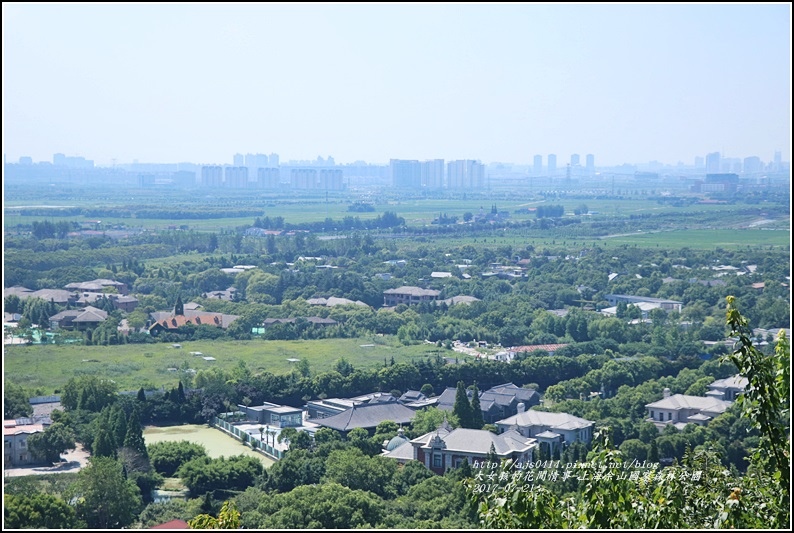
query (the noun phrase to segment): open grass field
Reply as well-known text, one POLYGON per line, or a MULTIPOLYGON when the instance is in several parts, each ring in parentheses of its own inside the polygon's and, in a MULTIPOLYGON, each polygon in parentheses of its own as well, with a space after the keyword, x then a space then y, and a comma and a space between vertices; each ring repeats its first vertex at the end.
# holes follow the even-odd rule
POLYGON ((232 370, 242 360, 252 372, 267 371, 277 374, 290 373, 292 364, 288 359, 308 359, 312 372, 324 372, 332 369, 335 362, 343 356, 356 367, 362 368, 381 365, 392 357, 396 362, 409 361, 414 358, 433 357, 440 351, 446 356, 450 353, 433 345, 399 346, 389 337, 292 341, 203 341, 182 343, 181 348, 174 348, 167 343, 108 346, 41 345, 4 347, 4 374, 6 379, 32 390, 40 389, 42 394, 51 394, 60 389, 73 377, 85 374, 93 374, 115 380, 122 391, 145 388, 173 387, 178 383, 183 369, 201 370, 216 367, 232 370), (203 356, 214 357, 216 361, 205 361, 203 356), (202 352, 202 356, 191 355, 190 352, 202 352))
POLYGON ((191 425, 187 424, 175 426, 148 426, 144 428, 143 434, 145 443, 149 445, 160 442, 173 441, 187 441, 204 446, 209 456, 213 458, 236 456, 240 454, 258 458, 266 468, 272 465, 275 461, 245 446, 239 441, 219 430, 205 425, 191 425))

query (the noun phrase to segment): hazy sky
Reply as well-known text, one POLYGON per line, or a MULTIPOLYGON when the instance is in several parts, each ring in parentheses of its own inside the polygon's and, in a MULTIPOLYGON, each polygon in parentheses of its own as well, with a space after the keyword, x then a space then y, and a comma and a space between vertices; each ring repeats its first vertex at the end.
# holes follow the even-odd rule
POLYGON ((139 162, 231 163, 233 153, 278 153, 282 161, 333 156, 338 164, 360 160, 384 164, 391 158, 422 159, 435 158, 530 163, 535 154, 557 153, 558 165, 568 161, 571 153, 596 154, 596 166, 652 161, 693 164, 694 158, 716 150, 731 158, 755 155, 768 162, 776 149, 790 162, 791 128, 791 4, 656 5, 588 4, 575 5, 497 4, 187 4, 18 4, 3 2, 3 151, 10 163, 22 156, 51 161, 54 152, 83 156, 100 164, 139 162))

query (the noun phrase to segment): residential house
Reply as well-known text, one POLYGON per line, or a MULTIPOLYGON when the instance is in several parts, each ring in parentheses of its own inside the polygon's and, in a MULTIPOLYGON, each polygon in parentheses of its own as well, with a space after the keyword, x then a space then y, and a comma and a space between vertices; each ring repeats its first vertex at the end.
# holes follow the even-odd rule
POLYGON ((747 378, 737 374, 737 375, 723 379, 716 380, 709 385, 709 390, 706 395, 717 399, 734 402, 738 396, 744 392, 749 382, 747 378))
POLYGON ((399 425, 410 424, 417 412, 395 401, 386 402, 355 405, 346 411, 326 418, 321 418, 311 421, 320 426, 337 430, 345 434, 354 428, 363 428, 372 433, 380 423, 386 421, 392 421, 399 425))
MULTIPOLYGON (((485 391, 480 391, 479 401, 485 423, 493 423, 518 413, 519 405, 523 403, 524 407, 538 405, 541 401, 537 391, 518 387, 513 382, 495 386, 485 391)), ((438 397, 437 408, 447 411, 453 411, 456 394, 456 388, 449 387, 438 397)), ((472 391, 467 390, 467 396, 471 401, 472 391)))
POLYGON ((443 424, 440 428, 396 447, 383 453, 383 456, 393 458, 402 463, 411 460, 419 461, 436 474, 442 475, 451 468, 457 468, 465 461, 472 465, 475 461, 485 461, 492 450, 500 460, 507 459, 522 463, 531 462, 538 444, 536 439, 525 437, 515 431, 506 431, 498 436, 490 431, 460 428, 452 430, 448 425, 443 424))
POLYGON ((648 412, 647 420, 654 423, 660 431, 668 424, 672 424, 681 430, 689 423, 704 425, 709 421, 723 413, 731 406, 732 402, 716 398, 712 396, 695 396, 680 394, 672 395, 669 388, 664 388, 663 399, 645 405, 648 412))
POLYGON ((250 407, 242 405, 238 405, 239 410, 246 414, 247 419, 268 426, 273 426, 281 428, 288 427, 297 427, 302 425, 303 409, 279 405, 263 401, 263 405, 250 407))
POLYGON ((107 319, 108 313, 92 306, 88 306, 82 309, 65 310, 56 314, 49 318, 50 325, 50 329, 54 330, 61 329, 74 329, 83 331, 90 328, 95 327, 103 322, 107 319))
POLYGON ((367 304, 359 300, 354 301, 346 298, 332 297, 327 298, 312 298, 306 300, 308 305, 317 305, 321 306, 334 307, 340 305, 354 305, 366 307, 370 307, 367 304))
POLYGON ((673 311, 681 312, 683 305, 683 303, 679 301, 656 298, 617 294, 607 294, 603 297, 608 301, 611 306, 617 306, 618 303, 623 302, 636 305, 641 303, 650 304, 654 304, 655 308, 660 308, 668 312, 673 311))
POLYGON ((324 399, 308 401, 306 407, 309 419, 316 419, 327 418, 341 413, 350 409, 354 406, 379 403, 390 403, 399 401, 394 396, 389 393, 379 392, 372 393, 352 398, 338 398, 324 399))
POLYGON ((429 302, 437 300, 438 296, 440 295, 440 291, 429 289, 424 289, 414 286, 403 286, 393 289, 384 290, 384 306, 394 306, 402 304, 413 305, 425 302, 429 302))
POLYGON ((514 430, 526 437, 534 437, 541 443, 549 443, 551 453, 555 448, 569 445, 577 441, 588 443, 593 439, 594 422, 565 413, 548 412, 533 410, 526 410, 519 404, 519 412, 515 415, 496 422, 497 427, 500 433, 505 431, 514 430))
POLYGON ((19 420, 4 420, 4 468, 19 467, 35 464, 40 464, 43 462, 31 454, 28 444, 28 440, 31 435, 41 432, 45 430, 44 424, 38 423, 25 423, 29 419, 21 419, 19 420))
POLYGON ((105 292, 106 289, 111 288, 115 289, 119 294, 126 295, 128 292, 127 284, 107 279, 96 279, 92 281, 70 283, 63 287, 65 289, 77 292, 95 292, 100 293, 105 292))
POLYGON ((188 324, 197 325, 207 325, 227 329, 231 323, 240 316, 235 315, 198 311, 192 311, 185 309, 181 315, 176 315, 172 312, 162 312, 150 313, 153 323, 149 328, 150 334, 156 335, 164 331, 173 331, 188 324))

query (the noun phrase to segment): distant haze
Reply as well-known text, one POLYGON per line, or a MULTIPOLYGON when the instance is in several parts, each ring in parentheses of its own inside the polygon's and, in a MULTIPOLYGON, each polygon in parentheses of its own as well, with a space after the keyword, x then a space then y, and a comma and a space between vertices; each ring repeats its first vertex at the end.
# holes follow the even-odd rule
POLYGON ((24 156, 52 162, 52 153, 83 156, 101 165, 132 162, 231 163, 234 153, 278 153, 282 161, 332 156, 338 164, 360 160, 385 164, 391 159, 473 159, 530 164, 534 155, 556 154, 560 167, 574 154, 594 154, 596 166, 657 161, 672 165, 719 151, 725 157, 757 156, 769 162, 777 149, 790 162, 791 126, 791 4, 628 5, 438 4, 186 4, 3 4, 3 152, 10 163, 24 156))

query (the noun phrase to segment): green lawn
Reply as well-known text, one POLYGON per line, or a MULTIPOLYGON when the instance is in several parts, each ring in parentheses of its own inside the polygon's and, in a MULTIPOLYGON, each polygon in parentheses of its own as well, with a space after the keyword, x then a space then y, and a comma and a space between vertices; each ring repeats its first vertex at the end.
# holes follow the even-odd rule
POLYGON ((241 360, 253 371, 267 371, 277 374, 290 373, 292 364, 287 359, 308 359, 312 372, 330 371, 338 359, 344 357, 357 368, 381 365, 392 357, 397 362, 452 353, 431 345, 400 346, 389 336, 353 339, 331 339, 304 341, 203 341, 183 343, 179 349, 165 343, 110 346, 41 345, 29 346, 6 346, 4 357, 5 379, 19 384, 32 391, 40 389, 41 394, 50 394, 64 386, 70 378, 84 374, 94 374, 116 380, 120 390, 136 390, 142 387, 173 387, 178 383, 180 372, 168 369, 192 368, 197 371, 214 367, 233 369, 241 360), (189 352, 202 352, 203 356, 215 357, 216 361, 207 361, 189 352))

